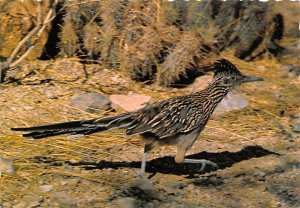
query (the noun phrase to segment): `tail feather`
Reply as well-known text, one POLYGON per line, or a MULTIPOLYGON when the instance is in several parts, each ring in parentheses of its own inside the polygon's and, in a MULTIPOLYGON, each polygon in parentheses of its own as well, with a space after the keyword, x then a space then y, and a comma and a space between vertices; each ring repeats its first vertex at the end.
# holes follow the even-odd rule
POLYGON ((133 121, 130 114, 126 114, 122 114, 117 116, 108 117, 97 119, 86 120, 80 121, 73 121, 69 122, 52 124, 39 126, 19 128, 11 128, 11 130, 18 131, 32 131, 22 135, 26 137, 38 139, 53 136, 64 134, 81 135, 88 135, 94 133, 111 129, 124 128, 130 125, 133 121))
POLYGON ((107 130, 105 127, 101 126, 95 126, 91 127, 84 127, 80 129, 69 129, 53 130, 35 131, 21 135, 24 137, 38 139, 44 138, 52 136, 60 135, 64 134, 81 135, 87 135, 98 132, 107 130))
POLYGON ((34 131, 51 130, 55 130, 71 128, 75 128, 82 127, 84 124, 89 125, 87 124, 92 124, 96 119, 90 119, 92 120, 79 121, 75 121, 59 123, 52 124, 46 125, 36 126, 30 127, 12 128, 11 129, 11 130, 16 131, 34 131))

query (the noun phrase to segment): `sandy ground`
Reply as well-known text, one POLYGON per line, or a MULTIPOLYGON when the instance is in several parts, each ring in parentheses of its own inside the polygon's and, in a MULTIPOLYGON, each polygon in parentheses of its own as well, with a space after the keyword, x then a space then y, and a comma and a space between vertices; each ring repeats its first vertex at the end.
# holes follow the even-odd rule
POLYGON ((153 86, 146 87, 130 82, 121 74, 95 66, 87 66, 85 72, 76 69, 83 67, 80 63, 69 61, 48 64, 53 67, 41 67, 44 63, 30 63, 31 67, 19 74, 13 74, 20 80, 0 86, 0 145, 0 157, 12 159, 17 169, 13 175, 3 172, 0 179, 0 207, 8 208, 37 207, 178 207, 237 207, 241 208, 278 207, 300 207, 300 141, 298 132, 293 131, 293 127, 299 120, 299 82, 297 78, 281 72, 281 66, 276 63, 259 62, 251 64, 242 71, 265 77, 265 82, 241 87, 240 91, 249 99, 250 104, 247 108, 213 117, 199 139, 188 153, 188 158, 208 159, 219 164, 219 169, 207 168, 200 173, 200 166, 195 164, 178 165, 174 161, 173 156, 176 150, 174 147, 164 147, 153 151, 150 155, 145 174, 150 179, 143 179, 137 176, 143 149, 138 137, 126 137, 122 131, 104 132, 83 138, 69 139, 65 136, 57 136, 49 139, 33 140, 22 138, 19 133, 10 131, 9 127, 25 126, 92 118, 99 116, 111 115, 120 112, 101 112, 93 114, 70 107, 70 99, 84 91, 96 91, 105 95, 116 94, 125 94, 129 91, 150 95, 155 101, 177 95, 186 94, 190 89, 170 89, 153 86), (54 65, 58 65, 61 71, 57 71, 54 65), (28 74, 34 67, 35 73, 28 74), (250 71, 251 66, 258 69, 250 71))

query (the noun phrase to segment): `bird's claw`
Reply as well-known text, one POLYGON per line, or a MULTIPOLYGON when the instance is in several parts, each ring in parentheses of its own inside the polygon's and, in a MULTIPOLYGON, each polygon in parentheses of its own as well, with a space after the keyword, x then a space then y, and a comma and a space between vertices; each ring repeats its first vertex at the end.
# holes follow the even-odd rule
POLYGON ((202 165, 200 169, 200 171, 203 171, 205 169, 206 165, 211 165, 213 168, 218 169, 218 165, 215 163, 209 160, 203 159, 186 159, 185 158, 184 163, 202 164, 200 165, 202 165))
POLYGON ((206 165, 211 165, 214 169, 218 169, 218 165, 215 163, 211 161, 207 160, 201 160, 202 167, 201 165, 200 171, 203 171, 205 169, 206 165))
POLYGON ((148 179, 148 177, 146 176, 144 171, 140 171, 139 173, 135 173, 136 176, 142 179, 148 179))

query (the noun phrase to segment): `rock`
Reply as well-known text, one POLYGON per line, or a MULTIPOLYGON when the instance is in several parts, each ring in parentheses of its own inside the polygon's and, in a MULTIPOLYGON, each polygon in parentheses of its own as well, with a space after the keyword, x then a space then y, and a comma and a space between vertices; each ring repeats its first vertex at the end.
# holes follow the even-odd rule
POLYGON ((29 208, 40 207, 40 205, 43 200, 43 198, 39 196, 35 195, 26 195, 22 197, 21 201, 17 204, 12 207, 15 208, 29 208))
POLYGON ((300 130, 300 122, 296 123, 292 128, 292 129, 294 132, 298 132, 299 134, 300 130))
POLYGON ((10 208, 13 206, 8 202, 4 202, 1 204, 0 202, 0 208, 1 206, 2 204, 2 208, 10 208))
POLYGON ((58 97, 55 91, 50 89, 45 89, 44 92, 44 94, 47 98, 52 99, 57 99, 58 97))
POLYGON ((164 189, 162 190, 166 191, 167 194, 175 194, 177 191, 177 189, 171 186, 166 186, 162 188, 164 189))
POLYGON ((170 183, 163 186, 163 190, 164 190, 169 194, 173 194, 178 193, 178 190, 183 188, 185 185, 182 183, 177 182, 173 183, 170 183))
POLYGON ((107 97, 98 93, 92 92, 78 96, 74 97, 71 101, 71 106, 82 109, 83 110, 88 112, 95 113, 99 110, 103 110, 104 111, 109 109, 110 107, 111 102, 110 101, 107 97))
POLYGON ((13 208, 26 208, 27 207, 27 203, 23 201, 22 201, 18 203, 13 206, 13 208))
POLYGON ((241 109, 247 107, 249 103, 249 102, 243 95, 238 92, 234 91, 232 91, 228 93, 219 104, 214 112, 215 116, 217 114, 219 114, 233 110, 241 109))
POLYGON ((11 174, 15 172, 16 169, 14 165, 13 166, 13 161, 11 159, 3 158, 0 157, 0 173, 3 172, 11 174))
POLYGON ((280 99, 282 97, 280 93, 281 92, 276 91, 278 92, 275 92, 275 97, 276 99, 280 99))
POLYGON ((70 179, 68 182, 68 185, 71 186, 75 186, 75 187, 79 184, 80 180, 81 179, 76 178, 72 178, 74 179, 70 179))
POLYGON ((31 111, 35 108, 33 106, 25 105, 23 106, 26 111, 31 111))
POLYGON ((49 192, 53 190, 53 185, 43 185, 40 187, 40 191, 44 193, 49 192))
POLYGON ((266 71, 266 67, 261 65, 262 66, 258 66, 257 69, 258 70, 262 72, 265 72, 266 71))
POLYGON ((56 198, 57 201, 56 201, 59 205, 59 207, 70 208, 76 208, 77 206, 77 201, 74 199, 68 198, 66 197, 64 192, 61 192, 57 193, 55 198, 56 198))
POLYGON ((60 181, 59 185, 60 184, 62 186, 68 185, 66 184, 69 182, 65 181, 60 181))
POLYGON ((258 168, 256 168, 253 174, 253 175, 257 177, 259 181, 265 181, 266 173, 266 172, 258 168))
POLYGON ((129 197, 125 197, 127 198, 122 198, 117 200, 117 203, 118 207, 123 208, 137 208, 139 207, 139 203, 136 199, 129 197))
POLYGON ((181 182, 174 182, 176 183, 171 183, 169 186, 174 189, 181 189, 185 187, 187 185, 181 182))
POLYGON ((292 170, 281 173, 275 174, 271 176, 266 178, 267 187, 268 191, 275 195, 277 197, 282 201, 286 203, 291 207, 300 207, 300 178, 299 169, 294 169, 296 170, 292 170))
POLYGON ((149 103, 151 101, 151 97, 149 96, 138 94, 128 93, 128 95, 112 95, 111 94, 110 99, 112 103, 112 107, 115 109, 121 109, 126 111, 129 112, 135 111, 145 106, 145 104, 149 103))
POLYGON ((193 184, 189 184, 186 188, 186 191, 191 192, 193 192, 195 190, 195 186, 193 184))
POLYGON ((152 199, 156 199, 161 200, 161 197, 159 193, 154 187, 151 181, 152 180, 146 179, 138 179, 132 183, 131 188, 132 192, 139 195, 144 195, 142 196, 148 198, 152 199))
POLYGON ((188 87, 191 89, 190 92, 193 93, 200 91, 204 89, 212 82, 213 78, 212 76, 208 75, 203 75, 205 76, 201 76, 195 79, 194 83, 190 86, 188 87))
POLYGON ((286 66, 283 67, 283 68, 290 73, 297 76, 300 76, 300 66, 288 65, 286 66))
POLYGON ((258 168, 256 168, 253 174, 256 176, 266 177, 264 176, 266 176, 266 172, 258 168))

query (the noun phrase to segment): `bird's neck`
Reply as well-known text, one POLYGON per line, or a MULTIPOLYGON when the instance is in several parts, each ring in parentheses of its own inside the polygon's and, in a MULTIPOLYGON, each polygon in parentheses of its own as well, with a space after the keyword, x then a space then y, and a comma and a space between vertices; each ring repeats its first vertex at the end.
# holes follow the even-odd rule
POLYGON ((225 85, 216 81, 214 82, 213 82, 206 88, 207 96, 213 103, 218 104, 227 94, 230 90, 231 89, 227 86, 223 86, 225 85))

